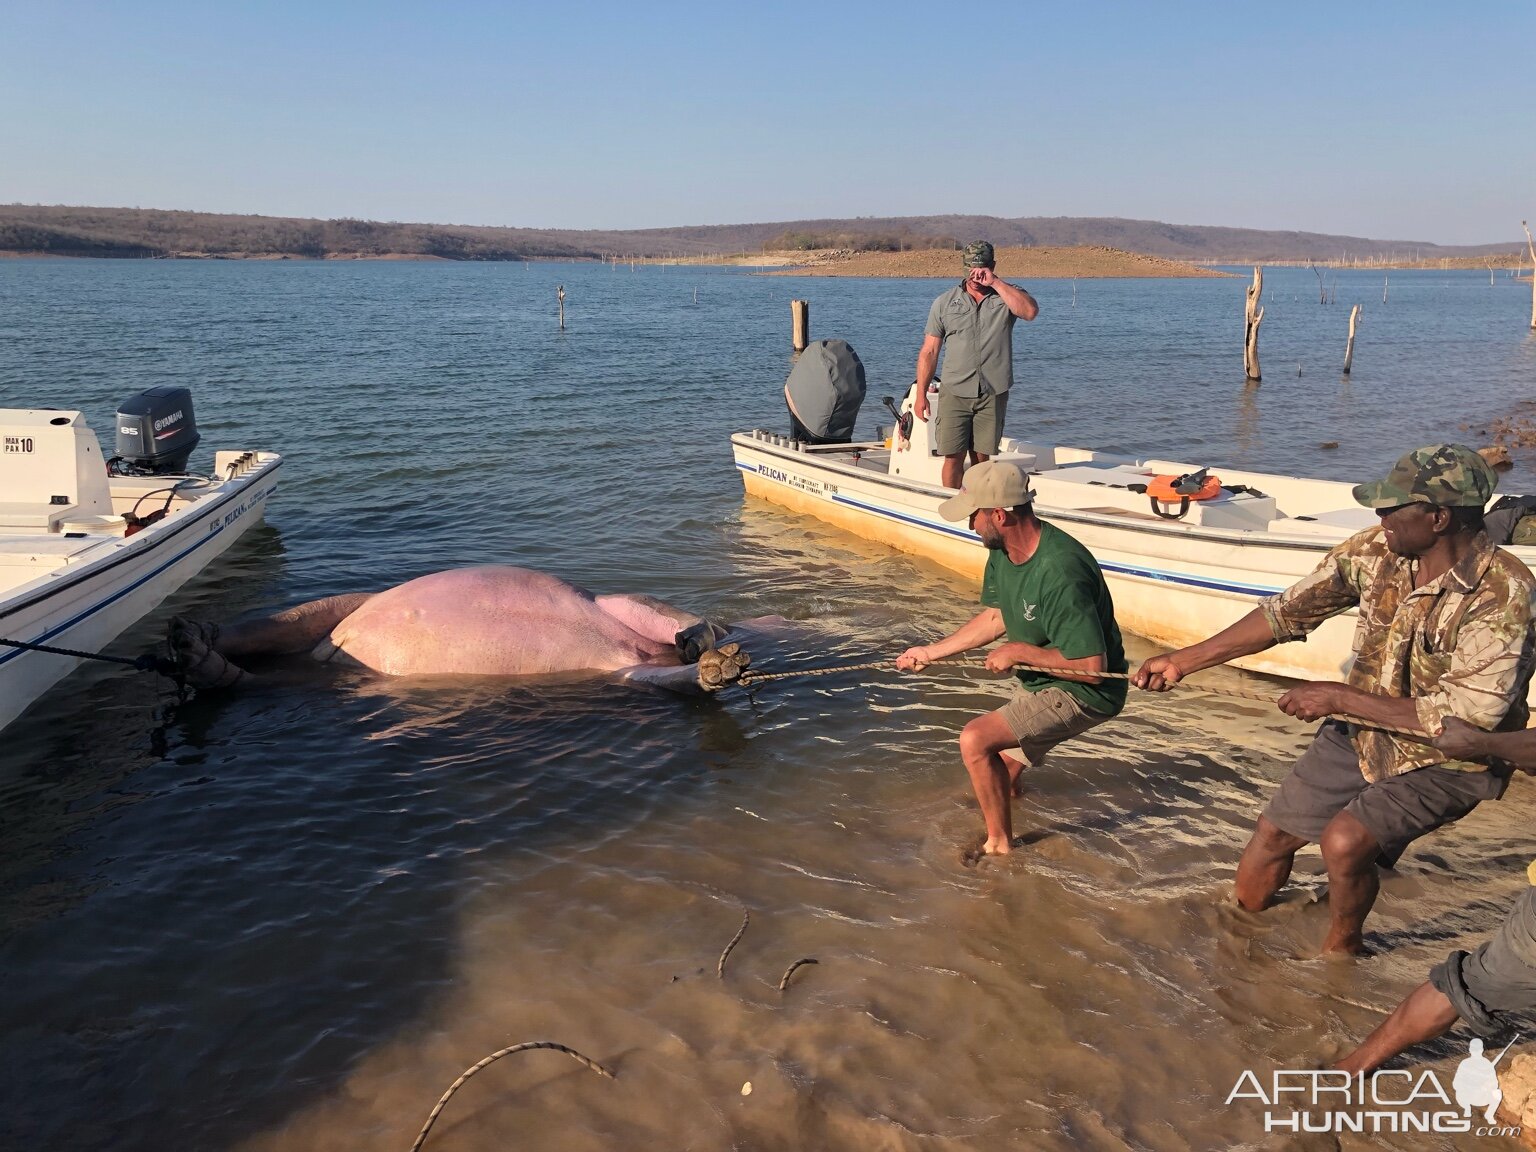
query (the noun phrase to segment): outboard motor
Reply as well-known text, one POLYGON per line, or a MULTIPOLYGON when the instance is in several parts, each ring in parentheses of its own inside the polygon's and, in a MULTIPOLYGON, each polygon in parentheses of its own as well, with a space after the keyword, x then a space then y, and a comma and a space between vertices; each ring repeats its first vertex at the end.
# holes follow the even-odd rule
POLYGON ((865 368, 848 342, 838 339, 813 340, 800 355, 785 385, 785 395, 791 417, 791 438, 810 444, 849 444, 866 390, 865 368))
POLYGON ((187 387, 166 385, 151 388, 123 402, 119 407, 116 418, 116 464, 120 472, 131 474, 179 474, 185 471, 189 456, 200 440, 195 421, 190 391, 187 387))

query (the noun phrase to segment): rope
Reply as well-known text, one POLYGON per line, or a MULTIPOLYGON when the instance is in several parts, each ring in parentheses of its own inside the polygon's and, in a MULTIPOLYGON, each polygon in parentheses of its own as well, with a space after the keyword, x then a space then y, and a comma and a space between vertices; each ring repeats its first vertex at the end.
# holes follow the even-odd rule
MULTIPOLYGON (((764 673, 753 670, 745 671, 737 682, 748 687, 771 681, 806 676, 819 676, 855 671, 880 670, 894 670, 894 661, 882 660, 816 669, 777 673, 764 673)), ((1192 684, 1181 681, 1170 687, 1191 689, 1219 696, 1274 705, 1280 697, 1204 684, 1192 684)), ((1363 719, 1347 713, 1336 713, 1333 717, 1350 723, 1383 731, 1423 743, 1430 738, 1420 729, 1406 729, 1363 719)), ((1010 671, 1024 670, 1057 675, 1066 674, 1068 678, 1082 677, 1082 670, 1060 666, 1021 664, 1014 664, 1010 671)), ((947 657, 928 662, 925 666, 942 663, 960 666, 969 665, 985 666, 985 658, 971 657, 947 657)), ((1105 672, 1092 673, 1100 679, 1132 680, 1132 673, 1105 672)))
POLYGON ((0 638, 0 645, 25 650, 127 665, 139 671, 151 671, 174 677, 176 670, 175 662, 149 652, 136 658, 119 657, 8 639, 0 638))
POLYGON ((816 965, 820 963, 816 958, 808 957, 797 960, 791 964, 784 974, 778 986, 779 991, 784 992, 787 988, 791 978, 795 971, 806 965, 816 965))
POLYGON ((613 1072, 571 1048, 555 1042, 540 1041, 522 1043, 500 1050, 483 1059, 465 1071, 448 1089, 439 1100, 426 1121, 410 1152, 419 1152, 435 1121, 451 1097, 472 1075, 500 1058, 517 1052, 534 1049, 552 1049, 568 1055, 587 1068, 609 1079, 616 1079, 613 1072))
POLYGON ((739 929, 723 950, 717 966, 717 977, 723 978, 726 959, 742 938, 750 920, 750 911, 744 911, 743 920, 739 929))

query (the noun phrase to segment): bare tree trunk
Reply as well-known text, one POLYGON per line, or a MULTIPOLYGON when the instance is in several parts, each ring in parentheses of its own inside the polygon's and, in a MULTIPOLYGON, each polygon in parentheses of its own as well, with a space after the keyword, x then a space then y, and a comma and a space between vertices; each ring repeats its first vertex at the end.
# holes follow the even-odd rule
POLYGON ((1522 227, 1527 237, 1528 247, 1531 256, 1533 268, 1532 277, 1532 312, 1531 325, 1532 329, 1536 329, 1536 243, 1533 243, 1531 231, 1524 220, 1522 220, 1522 227))
POLYGON ((1361 310, 1361 306, 1357 304, 1351 310, 1346 350, 1343 367, 1343 374, 1347 376, 1351 373, 1357 323, 1361 310))
POLYGON ((1255 266, 1252 284, 1248 287, 1246 295, 1245 328, 1245 372, 1248 380, 1257 381, 1261 379, 1261 375, 1258 352, 1258 334, 1263 315, 1263 309, 1259 303, 1262 291, 1262 268, 1255 266))
POLYGON ((565 327, 565 321, 564 306, 565 292, 563 285, 557 286, 557 296, 559 312, 559 328, 562 332, 565 327))
POLYGON ((1323 274, 1313 262, 1309 265, 1312 269, 1318 280, 1320 297, 1320 304, 1327 305, 1327 294, 1326 283, 1323 274))
POLYGON ((1382 303, 1386 304, 1388 300, 1388 284, 1389 274, 1384 272, 1382 303))
POLYGON ((799 352, 805 350, 809 342, 809 302, 802 300, 791 300, 792 322, 792 347, 794 351, 799 352))

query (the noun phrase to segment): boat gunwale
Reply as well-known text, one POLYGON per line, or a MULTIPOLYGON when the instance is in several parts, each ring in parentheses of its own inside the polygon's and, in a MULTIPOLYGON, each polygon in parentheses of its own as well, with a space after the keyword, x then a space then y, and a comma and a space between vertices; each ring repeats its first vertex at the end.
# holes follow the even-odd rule
MULTIPOLYGON (((1129 521, 1120 515, 1098 514, 1080 509, 1051 505, 1040 502, 1041 515, 1048 519, 1084 523, 1176 539, 1193 539, 1243 547, 1261 547, 1285 550, 1325 553, 1352 534, 1346 531, 1337 540, 1326 537, 1243 529, 1228 529, 1182 524, 1175 521, 1161 523, 1129 521)), ((949 489, 900 479, 818 456, 814 466, 848 476, 862 478, 877 486, 902 489, 926 495, 943 497, 951 494, 949 489)), ((809 453, 753 439, 750 433, 733 433, 731 443, 789 460, 804 460, 809 453)), ((860 446, 838 445, 843 450, 860 446)), ((1303 481, 1307 477, 1283 477, 1303 481)), ((884 447, 878 442, 870 442, 874 446, 884 447)))
POLYGON ((11 603, 0 602, 0 620, 4 620, 105 574, 119 566, 145 558, 196 525, 204 523, 208 515, 227 505, 238 495, 247 492, 258 478, 273 476, 281 467, 285 458, 274 453, 274 458, 263 462, 248 472, 220 483, 226 490, 203 497, 188 507, 188 511, 196 511, 182 522, 159 533, 143 532, 122 541, 122 547, 107 555, 87 561, 72 570, 42 574, 58 576, 58 581, 11 603), (207 502, 207 509, 198 508, 207 502))

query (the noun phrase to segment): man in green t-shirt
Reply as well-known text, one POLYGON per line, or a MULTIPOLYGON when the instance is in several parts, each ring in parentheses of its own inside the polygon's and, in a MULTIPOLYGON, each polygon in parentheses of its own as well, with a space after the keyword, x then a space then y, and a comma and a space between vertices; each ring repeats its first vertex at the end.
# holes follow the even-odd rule
POLYGON ((897 668, 916 670, 942 658, 985 645, 1007 634, 1008 642, 988 653, 986 668, 1003 673, 1021 664, 1073 670, 1066 674, 1019 670, 1015 695, 1005 707, 973 719, 963 729, 958 743, 986 823, 985 854, 1005 854, 1012 848, 1010 790, 1016 791, 1022 768, 1039 764, 1050 749, 1116 715, 1125 703, 1127 680, 1103 678, 1103 673, 1125 673, 1128 669, 1110 595, 1099 567, 1089 552, 1066 532, 1036 518, 1027 477, 1014 463, 989 460, 966 471, 959 494, 938 506, 946 521, 966 520, 990 551, 981 591, 982 612, 942 641, 909 649, 897 659, 897 668))

